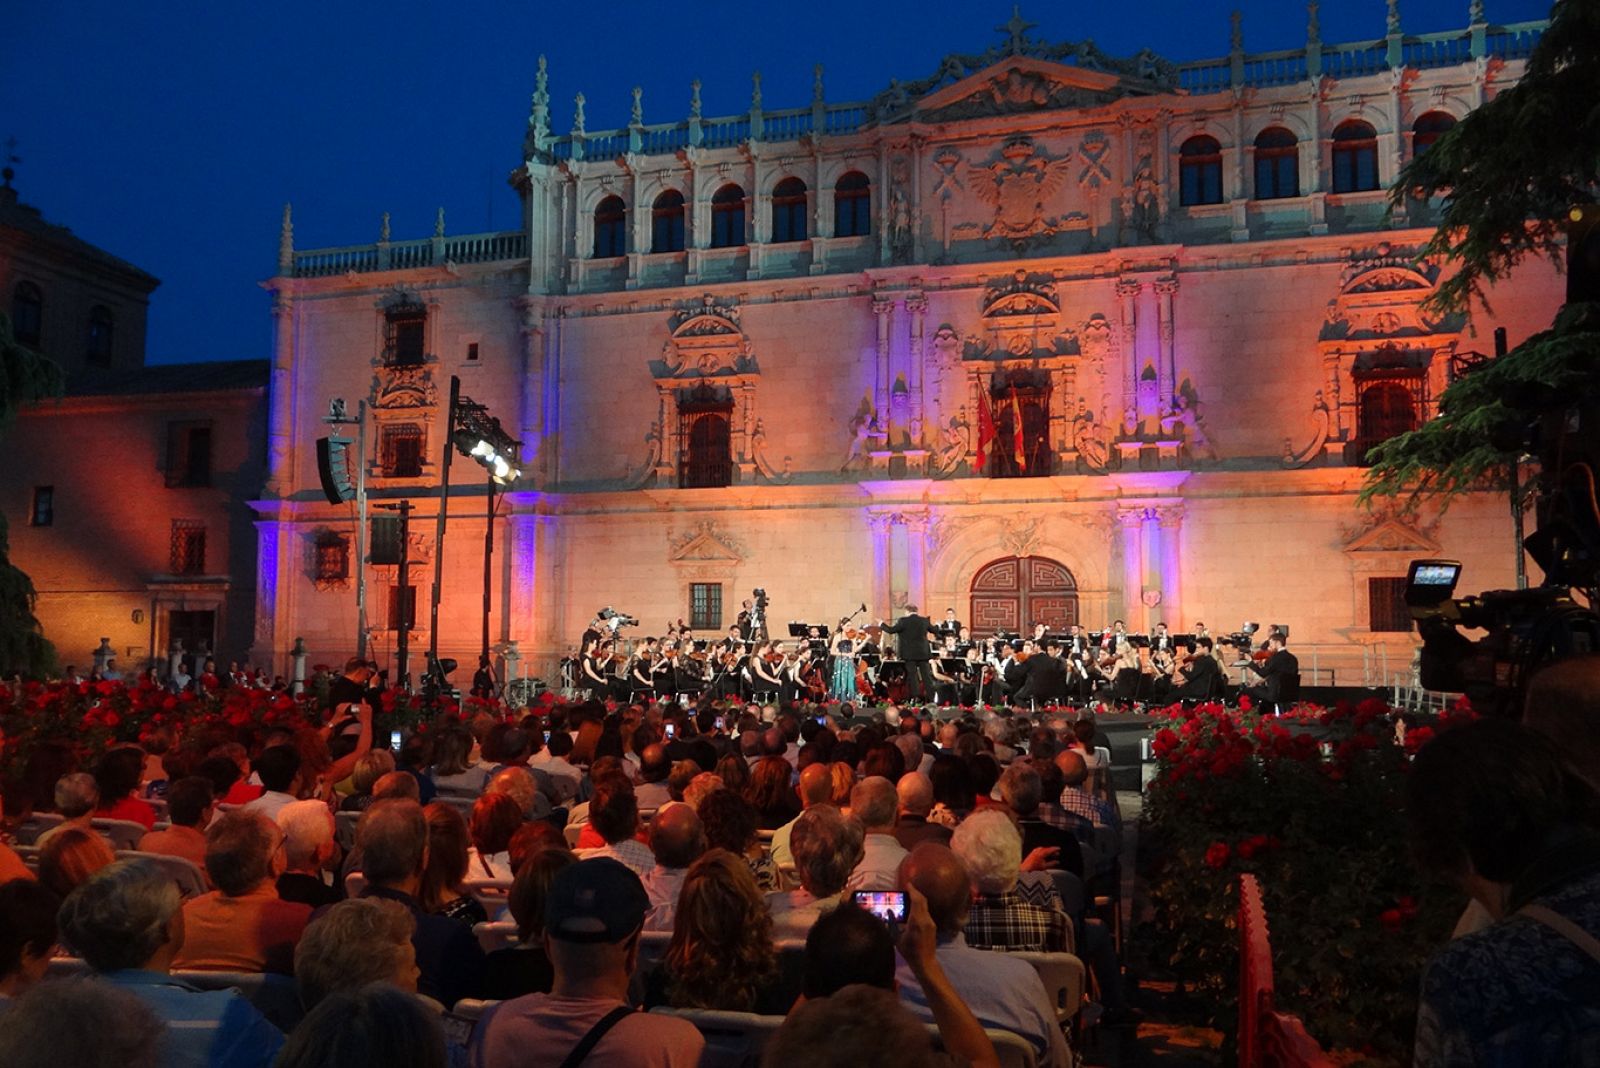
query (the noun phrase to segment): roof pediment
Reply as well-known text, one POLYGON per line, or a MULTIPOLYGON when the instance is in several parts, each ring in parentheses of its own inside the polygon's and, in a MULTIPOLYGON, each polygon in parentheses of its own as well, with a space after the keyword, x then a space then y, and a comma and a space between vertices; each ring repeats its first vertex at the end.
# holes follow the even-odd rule
POLYGON ((1119 97, 1127 91, 1123 78, 1114 73, 1081 68, 1024 56, 1010 56, 919 99, 915 106, 918 118, 928 122, 1097 106, 1119 97))
POLYGON ((1352 553, 1369 552, 1401 552, 1432 555, 1439 551, 1440 544, 1426 532, 1398 518, 1382 518, 1367 529, 1348 540, 1343 551, 1352 553))

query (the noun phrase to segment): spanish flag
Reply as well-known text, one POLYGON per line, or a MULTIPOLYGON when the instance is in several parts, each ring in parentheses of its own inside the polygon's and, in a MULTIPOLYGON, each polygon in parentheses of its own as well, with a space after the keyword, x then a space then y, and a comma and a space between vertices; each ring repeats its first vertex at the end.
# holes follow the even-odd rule
POLYGON ((1023 420, 1015 386, 1012 386, 1010 400, 1013 419, 1012 447, 1014 460, 1018 471, 1026 471, 1026 456, 1024 443, 1023 420))
POLYGON ((984 388, 978 391, 978 437, 975 458, 976 468, 981 472, 986 468, 989 444, 997 437, 988 390, 984 388))

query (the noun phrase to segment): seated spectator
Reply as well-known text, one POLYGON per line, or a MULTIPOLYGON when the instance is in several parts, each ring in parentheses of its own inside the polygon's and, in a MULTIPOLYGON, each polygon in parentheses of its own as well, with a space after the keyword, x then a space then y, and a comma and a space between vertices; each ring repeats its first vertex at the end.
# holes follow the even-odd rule
POLYGON ((707 849, 702 821, 694 809, 685 803, 671 803, 659 811, 650 828, 650 847, 656 863, 641 879, 652 903, 645 924, 645 929, 653 931, 672 931, 674 925, 680 890, 690 867, 707 849))
POLYGON ((78 826, 69 826, 50 837, 39 853, 38 881, 60 901, 96 872, 113 864, 116 859, 108 841, 96 831, 78 826))
MULTIPOLYGON (((853 761, 836 760, 829 765, 831 784, 829 802, 840 808, 847 806, 849 802, 849 796, 857 780, 853 761)), ((845 751, 842 744, 837 751, 845 751)))
POLYGON ((647 810, 656 809, 672 800, 668 780, 673 766, 668 757, 666 748, 657 742, 644 747, 640 755, 639 780, 635 787, 636 800, 639 807, 647 810))
POLYGON ((427 912, 460 921, 469 927, 489 920, 483 904, 461 887, 468 875, 469 857, 468 827, 465 820, 456 808, 444 802, 435 802, 423 808, 428 827, 427 858, 418 897, 419 902, 427 912))
POLYGON ((1068 831, 1051 825, 1037 817, 1043 789, 1042 779, 1034 768, 1026 764, 1016 764, 1005 770, 998 783, 1003 802, 1017 818, 1016 827, 1021 836, 1021 856, 1025 857, 1039 849, 1055 851, 1048 867, 1073 873, 1081 878, 1085 876, 1081 847, 1076 837, 1068 831))
POLYGON ((590 805, 589 822, 604 843, 600 848, 580 850, 579 856, 585 858, 609 857, 618 861, 641 877, 655 865, 655 859, 648 847, 636 839, 639 825, 637 804, 632 786, 621 777, 611 777, 599 784, 590 805))
POLYGON ((955 830, 950 847, 971 876, 974 897, 964 931, 967 944, 980 949, 1045 952, 1072 952, 1074 946, 1071 922, 1061 911, 1039 907, 1025 902, 1016 890, 1022 856, 1022 839, 1010 816, 998 809, 973 813, 955 830))
POLYGON ((283 849, 284 836, 273 821, 261 813, 246 809, 226 813, 207 831, 206 871, 215 890, 186 901, 183 907, 185 938, 172 964, 176 969, 292 973, 294 949, 311 915, 311 906, 279 899, 275 881, 284 868, 283 849))
MULTIPOLYGON (((1060 802, 1062 808, 1075 823, 1074 833, 1082 840, 1086 840, 1086 828, 1108 828, 1117 833, 1114 837, 1120 839, 1120 822, 1115 809, 1109 802, 1092 796, 1087 787, 1088 768, 1081 752, 1073 749, 1066 749, 1056 755, 1055 762, 1062 776, 1063 786, 1060 802)), ((1106 858, 1102 858, 1104 868, 1106 858)))
POLYGON ((405 772, 399 770, 386 773, 373 785, 372 795, 373 801, 401 799, 421 802, 419 789, 416 778, 405 772))
POLYGON ((523 766, 511 766, 501 770, 492 777, 487 792, 506 794, 516 801, 524 819, 529 821, 546 819, 553 811, 551 799, 541 790, 532 770, 523 766))
MULTIPOLYGON (((799 772, 798 795, 803 811, 817 804, 829 803, 832 796, 831 765, 820 764, 810 764, 799 772)), ((774 863, 780 866, 792 865, 794 861, 790 841, 796 818, 774 829, 769 851, 774 863)))
POLYGON ((480 796, 474 803, 469 830, 471 846, 468 852, 468 876, 475 879, 510 879, 514 875, 509 856, 509 847, 513 837, 524 825, 523 811, 515 799, 506 793, 492 792, 480 796))
POLYGON ((461 726, 451 726, 439 733, 435 746, 435 761, 432 771, 432 778, 438 791, 455 795, 474 796, 482 794, 489 780, 489 766, 475 761, 472 752, 474 740, 470 730, 461 726))
POLYGON ((775 938, 803 938, 818 918, 848 898, 847 880, 862 857, 864 832, 860 822, 844 815, 832 805, 817 805, 802 814, 793 832, 792 845, 801 889, 768 894, 768 903, 773 915, 775 938))
POLYGON ((92 832, 92 821, 99 803, 99 791, 93 776, 82 772, 75 772, 61 776, 55 783, 53 796, 56 812, 64 818, 62 822, 47 830, 36 839, 34 844, 42 849, 55 836, 70 828, 79 828, 92 832))
POLYGON ((577 861, 577 857, 563 846, 541 850, 524 862, 510 891, 509 908, 517 927, 517 944, 489 953, 485 963, 483 992, 485 999, 506 1000, 533 993, 548 993, 553 985, 554 973, 544 942, 544 912, 551 885, 558 872, 577 861))
POLYGON ((339 850, 335 837, 335 820, 326 804, 316 799, 292 802, 280 810, 276 822, 284 838, 284 871, 277 877, 276 890, 281 901, 295 902, 317 908, 335 903, 343 899, 342 885, 329 885, 324 879, 324 873, 334 870, 339 850))
POLYGON ((58 916, 61 939, 106 981, 139 997, 168 1025, 161 1042, 160 1065, 198 1068, 270 1065, 282 1042, 282 1035, 246 1000, 233 990, 199 991, 167 975, 185 936, 181 897, 175 881, 153 861, 135 859, 118 862, 91 877, 65 900, 58 916))
POLYGON ((863 855, 850 876, 846 887, 851 890, 887 891, 896 889, 898 884, 898 867, 908 852, 894 837, 897 808, 896 788, 889 779, 879 776, 868 776, 855 786, 851 795, 850 814, 864 828, 863 855))
POLYGON ((369 751, 357 760, 351 779, 352 793, 340 803, 340 811, 363 812, 373 801, 372 788, 381 777, 395 770, 395 760, 391 751, 383 748, 376 748, 369 751))
POLYGON ((748 785, 750 774, 748 762, 741 756, 735 753, 730 753, 719 760, 714 771, 727 789, 743 794, 748 785))
POLYGON ((472 1063, 483 1068, 516 1068, 529 1063, 528 1051, 539 1050, 542 1063, 557 1064, 593 1032, 600 1035, 589 1055, 593 1064, 647 1064, 663 1068, 697 1068, 706 1042, 688 1020, 635 1012, 627 1000, 630 977, 637 963, 639 939, 649 900, 639 879, 628 867, 607 856, 571 864, 555 876, 547 903, 545 941, 556 974, 550 994, 532 994, 501 1003, 483 1015, 471 1038, 472 1063))
POLYGON ((707 849, 723 849, 743 858, 761 890, 766 893, 783 889, 784 883, 778 866, 764 851, 757 833, 757 816, 754 807, 737 791, 726 789, 714 793, 702 801, 699 812, 705 833, 707 849))
MULTIPOLYGON (((194 766, 194 775, 206 779, 211 785, 214 804, 235 807, 249 802, 245 801, 236 804, 227 800, 241 781, 239 766, 226 756, 217 755, 207 757, 194 766)), ((258 786, 248 800, 255 800, 261 792, 258 786)))
MULTIPOLYGON (((1060 1068, 1070 1063, 1070 1055, 1052 1003, 1035 969, 1023 959, 969 947, 963 935, 972 899, 971 877, 958 857, 949 848, 925 842, 912 851, 901 867, 902 889, 921 893, 937 933, 936 958, 958 995, 984 1027, 1010 1030, 1031 1042, 1042 1065, 1060 1068)), ((901 998, 914 1013, 928 1020, 934 1019, 927 992, 908 963, 898 969, 901 998)))
POLYGON ((569 804, 577 794, 583 779, 583 772, 568 760, 573 748, 573 736, 565 731, 552 731, 549 742, 529 760, 529 767, 545 773, 550 778, 556 802, 560 804, 569 804))
POLYGON ((515 832, 508 847, 510 869, 519 873, 526 862, 536 853, 546 848, 567 849, 564 834, 545 820, 533 823, 524 823, 515 832))
POLYGON ((308 1011, 338 991, 357 989, 372 983, 388 983, 410 993, 416 993, 419 972, 412 943, 414 924, 411 914, 397 902, 374 899, 356 899, 337 903, 320 913, 308 926, 294 952, 295 980, 301 1003, 308 1011))
POLYGON ((365 813, 357 829, 357 847, 361 853, 366 884, 360 897, 397 901, 411 912, 415 925, 413 944, 420 973, 418 991, 449 1008, 462 997, 476 997, 483 967, 483 954, 469 928, 457 921, 425 912, 418 901, 426 858, 428 835, 427 824, 421 805, 409 800, 378 801, 365 813))
POLYGON ((747 867, 736 856, 724 850, 712 850, 694 863, 684 883, 671 943, 661 964, 648 975, 645 1005, 664 1004, 682 1008, 702 1008, 776 1015, 786 1012, 794 996, 785 994, 780 981, 769 910, 747 867))
POLYGON ((264 749, 255 762, 256 771, 264 789, 263 795, 243 806, 244 810, 261 813, 270 819, 275 818, 278 811, 296 799, 296 789, 300 779, 301 756, 294 745, 277 745, 264 749))
POLYGON ((142 824, 147 831, 152 830, 156 821, 156 810, 147 802, 135 796, 141 787, 145 757, 143 751, 133 746, 119 746, 108 751, 99 760, 94 773, 100 801, 94 814, 96 818, 126 820, 142 824))
POLYGON ((907 851, 924 841, 931 841, 937 844, 948 844, 952 832, 950 827, 929 821, 929 816, 935 804, 931 779, 921 771, 911 771, 904 775, 896 785, 898 808, 895 837, 907 851))
POLYGON ((44 978, 57 942, 57 911, 61 900, 31 877, 0 883, 0 1005, 19 996, 44 978))
POLYGON ((865 1064, 908 1068, 938 1065, 969 1065, 995 1068, 999 1062, 993 1045, 944 972, 937 950, 937 934, 925 900, 910 888, 906 924, 898 946, 910 972, 918 977, 946 1053, 935 1053, 927 1030, 895 995, 895 948, 885 924, 857 907, 845 905, 817 921, 821 934, 807 939, 806 994, 767 1047, 763 1065, 835 1068, 865 1064))
POLYGON ((674 761, 666 783, 671 801, 681 802, 685 800, 685 792, 693 780, 698 776, 705 773, 697 761, 690 759, 674 761))
POLYGON ((149 832, 140 838, 138 845, 139 851, 180 857, 193 863, 203 871, 205 858, 205 832, 215 813, 211 781, 199 776, 190 776, 171 783, 167 790, 169 828, 149 832))
MULTIPOLYGON (((19 854, 9 845, 0 840, 0 884, 18 879, 32 880, 36 878, 35 873, 29 869, 19 854)), ((0 799, 0 827, 5 827, 3 799, 0 799)))
POLYGON ((1493 923, 1452 941, 1432 956, 1423 974, 1414 1063, 1422 1068, 1469 1064, 1592 1064, 1595 1034, 1600 1033, 1600 958, 1593 941, 1600 928, 1600 832, 1594 827, 1595 792, 1550 738, 1512 721, 1485 719, 1445 730, 1421 747, 1406 779, 1406 811, 1413 852, 1425 874, 1456 884, 1486 909, 1493 923))
POLYGON ((447 1068, 450 1062, 439 1017, 408 993, 384 983, 371 983, 358 987, 347 987, 329 996, 310 1012, 289 1037, 275 1063, 275 1068, 351 1068, 356 1065, 386 1068, 447 1068))
POLYGON ((212 748, 206 755, 207 759, 226 759, 238 773, 231 777, 231 786, 223 792, 215 795, 219 803, 234 807, 242 806, 260 797, 264 790, 259 784, 250 782, 252 770, 248 752, 245 746, 236 742, 231 742, 212 748))
POLYGON ((898 747, 887 742, 877 742, 868 748, 861 763, 861 777, 884 777, 892 783, 897 781, 906 771, 904 758, 898 747))
POLYGON ((433 744, 432 736, 425 734, 413 733, 405 738, 400 752, 396 758, 396 770, 410 776, 415 782, 418 791, 417 799, 425 806, 433 802, 437 794, 437 787, 429 771, 432 760, 433 744))
POLYGON ((928 773, 934 798, 934 807, 929 816, 929 821, 953 828, 976 808, 976 795, 968 763, 949 749, 944 749, 935 758, 928 773))
MULTIPOLYGON (((758 829, 775 830, 794 819, 801 810, 799 800, 791 784, 794 768, 780 755, 768 755, 753 767, 746 795, 757 813, 758 829)), ((776 732, 780 741, 783 735, 774 728, 768 734, 776 732)))
POLYGON ((700 772, 693 777, 685 788, 682 800, 691 807, 698 810, 701 801, 713 791, 724 789, 725 785, 720 777, 713 772, 700 772))
POLYGON ((153 1011, 135 995, 110 984, 89 980, 49 982, 37 985, 9 1006, 0 1019, 0 1063, 10 1068, 163 1068, 172 1063, 162 1058, 166 1027, 153 1011))

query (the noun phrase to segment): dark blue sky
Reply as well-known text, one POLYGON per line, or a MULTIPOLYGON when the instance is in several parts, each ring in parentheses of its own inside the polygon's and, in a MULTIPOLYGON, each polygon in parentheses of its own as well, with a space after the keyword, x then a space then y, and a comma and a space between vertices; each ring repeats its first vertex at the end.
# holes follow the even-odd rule
MULTIPOLYGON (((1010 14, 1010 2, 812 0, 808 3, 543 3, 301 2, 58 0, 21 5, 9 15, 0 45, 0 138, 17 137, 19 195, 55 221, 162 278, 150 311, 151 362, 266 357, 271 343, 267 298, 256 284, 274 270, 281 205, 293 201, 298 248, 375 241, 381 212, 391 212, 394 239, 428 236, 440 205, 454 234, 512 227, 518 212, 505 176, 518 162, 538 53, 549 55, 554 130, 570 129, 573 93, 585 91, 591 131, 625 124, 633 85, 643 86, 646 123, 685 117, 691 79, 700 77, 707 117, 748 108, 751 71, 761 69, 768 110, 806 105, 815 62, 824 63, 830 101, 862 100, 898 79, 929 75, 948 51, 983 51, 1010 14)), ((1305 40, 1305 5, 1291 0, 1142 0, 1138 3, 1035 3, 1022 5, 1035 36, 1056 40, 1091 38, 1117 56, 1149 47, 1176 61, 1227 53, 1229 9, 1241 7, 1248 51, 1299 47, 1305 40)), ((1320 17, 1325 42, 1371 39, 1384 34, 1384 0, 1325 0, 1320 17)), ((1459 28, 1467 23, 1468 0, 1402 0, 1403 22, 1409 33, 1459 28)), ((1486 0, 1491 23, 1544 18, 1546 0, 1486 0)))

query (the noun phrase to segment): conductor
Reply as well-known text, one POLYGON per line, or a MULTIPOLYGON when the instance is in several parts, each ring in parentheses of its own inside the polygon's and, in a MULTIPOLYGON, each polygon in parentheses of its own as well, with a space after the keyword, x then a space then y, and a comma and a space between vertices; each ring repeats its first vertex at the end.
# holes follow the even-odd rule
POLYGON ((931 620, 919 614, 915 605, 907 604, 903 610, 903 615, 895 623, 879 622, 883 630, 896 635, 899 654, 907 666, 908 696, 914 700, 930 701, 934 693, 934 685, 929 662, 932 657, 931 642, 937 640, 931 620))

